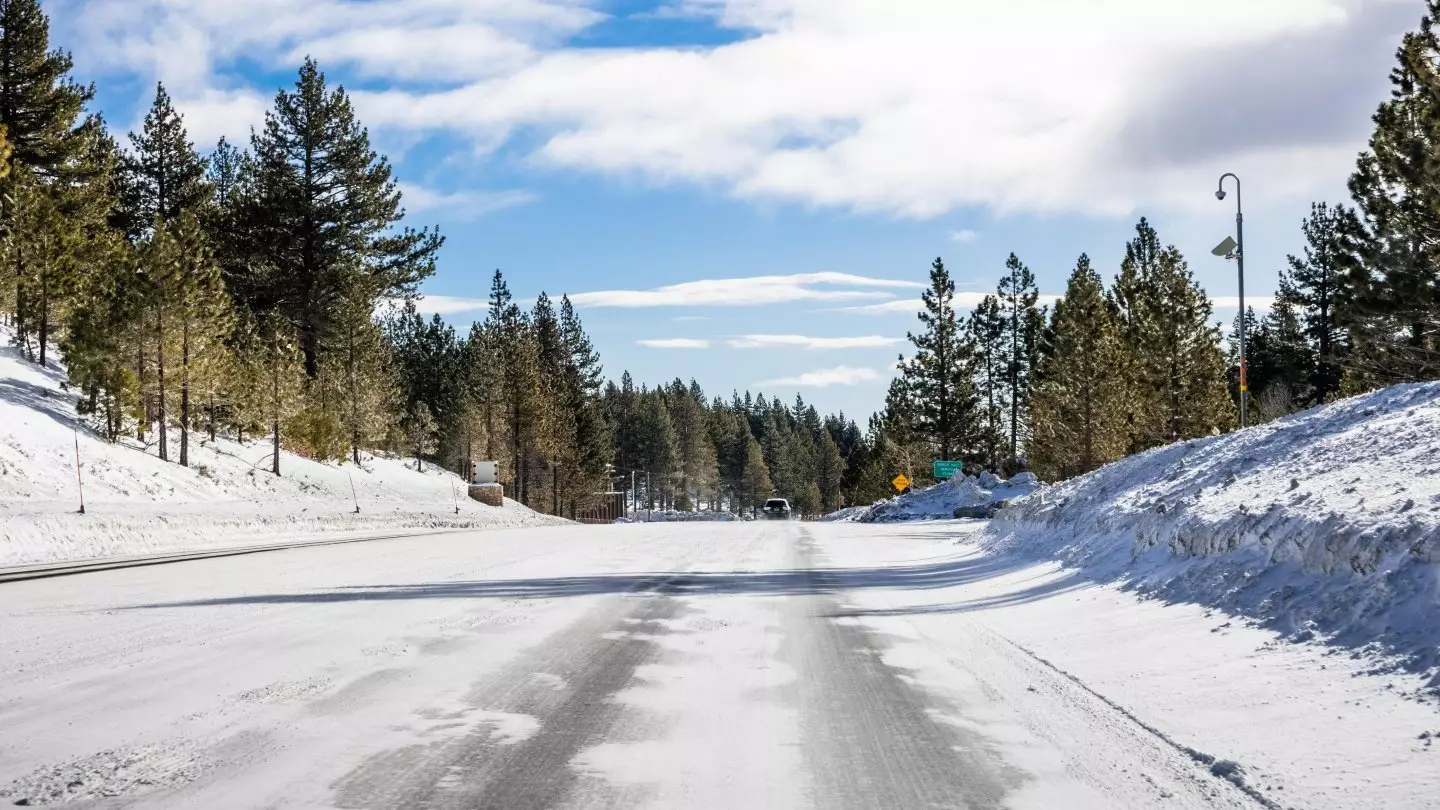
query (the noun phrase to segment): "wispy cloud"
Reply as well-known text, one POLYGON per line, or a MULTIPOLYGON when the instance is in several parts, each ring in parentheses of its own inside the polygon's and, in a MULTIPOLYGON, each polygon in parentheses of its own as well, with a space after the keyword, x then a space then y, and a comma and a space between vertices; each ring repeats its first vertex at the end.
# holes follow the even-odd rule
POLYGON ((714 319, 708 316, 677 316, 670 319, 673 322, 690 322, 709 321, 714 319))
MULTIPOLYGON (((918 299, 905 299, 888 301, 874 304, 837 307, 825 311, 875 315, 896 314, 913 314, 923 310, 924 304, 918 299)), ((961 312, 973 309, 981 303, 984 298, 995 293, 980 291, 960 291, 954 295, 954 307, 961 312)), ((1037 301, 1040 306, 1051 305, 1062 296, 1052 294, 1040 294, 1037 301)))
POLYGON ((811 337, 799 335, 785 335, 754 334, 738 336, 727 340, 727 346, 736 349, 757 349, 795 347, 810 350, 833 350, 886 347, 898 345, 906 341, 902 338, 889 337, 876 335, 851 337, 811 337))
POLYGON ((439 295, 423 295, 416 302, 417 309, 420 313, 445 315, 486 310, 489 305, 488 299, 484 299, 439 295))
POLYGON ((838 385, 853 386, 862 382, 872 381, 879 378, 879 373, 871 368, 859 368, 842 365, 834 368, 817 370, 803 373, 797 376, 767 380, 755 383, 759 387, 793 387, 824 388, 838 385))
POLYGON ((402 182, 398 184, 403 196, 403 204, 409 214, 441 212, 448 221, 468 221, 502 210, 534 203, 539 196, 524 189, 492 191, 460 191, 448 193, 439 192, 416 185, 402 182))
POLYGON ((663 349, 708 349, 711 344, 709 340, 688 338, 671 338, 667 339, 643 339, 636 341, 637 345, 648 348, 663 349))
POLYGON ((838 301, 893 298, 885 289, 916 289, 925 286, 915 282, 875 278, 835 272, 699 280, 645 290, 614 290, 577 293, 569 297, 576 306, 631 308, 696 306, 750 306, 805 301, 838 301))
POLYGON ((952 242, 967 245, 975 243, 979 239, 980 235, 977 231, 970 229, 961 229, 949 231, 949 237, 952 242))

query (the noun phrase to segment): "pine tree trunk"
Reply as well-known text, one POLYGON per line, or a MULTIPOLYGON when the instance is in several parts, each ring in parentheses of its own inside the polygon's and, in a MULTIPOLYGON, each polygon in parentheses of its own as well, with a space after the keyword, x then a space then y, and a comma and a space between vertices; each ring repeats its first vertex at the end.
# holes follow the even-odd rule
POLYGON ((17 245, 17 251, 15 281, 16 288, 15 327, 16 338, 23 357, 27 343, 27 326, 25 318, 27 310, 24 256, 23 245, 17 245))
POLYGON ((212 444, 216 441, 216 436, 217 422, 213 383, 212 384, 209 391, 209 400, 207 424, 209 439, 212 444))
POLYGON ((559 516, 561 514, 560 505, 559 472, 559 466, 555 464, 552 468, 552 514, 559 516))
POLYGON ((47 359, 47 345, 49 337, 49 309, 48 286, 48 273, 42 271, 41 276, 39 332, 39 363, 42 367, 46 365, 47 359))
POLYGON ((167 419, 165 395, 164 334, 163 313, 157 310, 157 347, 156 351, 157 363, 157 412, 158 424, 159 458, 168 462, 167 425, 167 419))
POLYGON ((145 391, 145 360, 143 340, 143 329, 139 329, 139 334, 137 338, 137 381, 140 410, 140 416, 137 422, 136 440, 143 442, 149 419, 149 401, 145 391))
POLYGON ((189 325, 188 320, 183 324, 182 335, 182 365, 180 425, 181 429, 180 466, 188 467, 188 436, 190 428, 189 373, 189 325))
POLYGON ((280 461, 281 444, 280 395, 280 368, 279 357, 272 358, 272 426, 273 430, 272 441, 272 473, 277 476, 281 476, 280 461))

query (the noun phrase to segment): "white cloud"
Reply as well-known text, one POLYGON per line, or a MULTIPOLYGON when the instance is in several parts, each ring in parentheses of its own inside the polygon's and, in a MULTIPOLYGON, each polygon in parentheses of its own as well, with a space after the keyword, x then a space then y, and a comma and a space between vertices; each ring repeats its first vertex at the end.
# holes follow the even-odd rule
POLYGON ((1302 193, 1319 182, 1314 170, 1348 160, 1356 145, 1346 141, 1307 145, 1266 144, 1193 155, 1158 166, 1135 159, 1118 139, 1171 80, 1220 61, 1229 49, 1254 48, 1343 27, 1364 0, 1216 0, 1207 4, 1122 0, 1064 3, 1042 0, 877 3, 872 0, 703 0, 674 6, 760 35, 720 47, 568 50, 550 53, 505 78, 427 92, 392 91, 367 97, 367 113, 390 126, 452 129, 486 139, 527 126, 547 133, 535 157, 552 165, 644 176, 662 182, 720 183, 742 197, 783 199, 925 218, 977 203, 998 209, 1127 214, 1143 202, 1190 208, 1206 205, 1205 189, 1225 167, 1235 167, 1265 193, 1302 193), (1027 59, 1013 60, 1013 44, 1020 31, 1027 39, 1027 59))
POLYGON ((754 334, 740 336, 727 340, 727 346, 736 349, 759 349, 793 347, 811 350, 832 350, 886 347, 898 345, 905 342, 903 338, 897 338, 881 336, 837 337, 822 338, 797 335, 779 335, 754 334))
MULTIPOLYGON (((838 307, 828 311, 875 315, 894 314, 914 314, 919 312, 925 307, 920 299, 906 299, 882 302, 875 304, 838 307)), ((957 311, 970 311, 981 303, 985 297, 994 295, 994 292, 974 291, 956 291, 954 298, 954 305, 957 311)), ((1042 306, 1051 305, 1062 296, 1052 294, 1040 294, 1037 298, 1037 303, 1042 306)))
POLYGON ((879 374, 874 369, 850 367, 842 365, 834 368, 817 370, 803 373, 798 376, 768 380, 755 383, 756 387, 791 387, 824 388, 838 385, 853 386, 863 382, 879 379, 879 374))
POLYGON ((648 348, 663 349, 706 349, 710 347, 710 341, 702 339, 682 338, 671 338, 669 339, 644 339, 636 341, 637 345, 648 348))
POLYGON ((709 321, 714 319, 707 316, 677 316, 670 319, 673 322, 690 322, 709 321))
POLYGON ((445 315, 488 310, 489 300, 483 299, 438 295, 423 295, 416 302, 417 310, 425 314, 436 314, 445 315))
POLYGON ((505 209, 529 204, 537 200, 538 196, 531 192, 523 190, 437 192, 418 185, 401 182, 398 187, 402 193, 402 203, 409 214, 437 211, 443 213, 443 218, 452 221, 470 220, 505 209))
MULTIPOLYGON (((967 205, 999 210, 1128 215, 1139 206, 1207 210, 1215 176, 1230 169, 1243 175, 1250 200, 1310 199, 1352 164, 1357 135, 1302 127, 1303 139, 1246 136, 1240 117, 1233 136, 1210 132, 1180 148, 1165 126, 1177 92, 1186 101, 1185 81, 1217 75, 1242 56, 1290 53, 1375 16, 1371 9, 1400 5, 1380 0, 1159 0, 1009 0, 675 0, 661 14, 704 17, 751 35, 721 46, 567 47, 567 39, 606 18, 591 0, 131 0, 50 0, 57 39, 85 56, 87 71, 121 70, 170 83, 177 98, 229 100, 203 114, 207 131, 232 130, 222 119, 260 120, 236 86, 235 67, 242 59, 278 72, 305 52, 391 85, 383 92, 354 92, 363 122, 375 128, 460 134, 489 151, 521 132, 539 140, 531 159, 550 166, 722 188, 738 196, 928 218, 967 205), (1019 37, 1025 38, 1025 59, 1014 58, 1019 37)), ((1360 126, 1384 90, 1384 71, 1375 71, 1372 93, 1342 100, 1360 126)), ((1284 83, 1262 88, 1279 115, 1304 124, 1284 83)), ((1342 76, 1351 50, 1320 51, 1342 76)), ((1375 36, 1380 60, 1389 59, 1396 38, 1375 36)), ((1285 79, 1308 87, 1318 80, 1313 72, 1285 79)), ((1210 118, 1230 120, 1216 104, 1205 108, 1210 118)))
POLYGON ((970 229, 961 229, 959 230, 953 230, 949 232, 949 237, 952 242, 968 245, 973 244, 978 240, 980 235, 977 231, 970 229))
MULTIPOLYGON (((243 149, 248 148, 251 128, 259 129, 263 124, 264 112, 270 107, 270 99, 257 92, 246 90, 226 91, 207 88, 194 95, 174 97, 175 108, 181 113, 190 139, 201 152, 209 151, 223 136, 233 145, 243 149)), ((140 131, 143 124, 143 111, 131 126, 131 131, 140 131)), ((147 106, 154 98, 153 93, 146 93, 143 98, 147 106)))
POLYGON ((631 308, 681 306, 747 306, 784 303, 807 300, 838 301, 894 297, 889 293, 869 288, 915 288, 924 286, 914 282, 873 278, 834 272, 814 273, 691 281, 647 290, 609 290, 571 294, 570 299, 575 306, 631 308), (863 289, 821 289, 817 287, 846 287, 863 289))

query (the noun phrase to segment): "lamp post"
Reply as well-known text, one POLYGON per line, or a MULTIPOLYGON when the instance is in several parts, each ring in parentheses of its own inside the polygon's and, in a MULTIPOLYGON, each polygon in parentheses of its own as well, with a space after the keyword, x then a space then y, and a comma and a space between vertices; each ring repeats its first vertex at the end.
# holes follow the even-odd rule
POLYGON ((1215 197, 1222 202, 1226 197, 1224 182, 1226 178, 1234 179, 1237 203, 1236 226, 1236 247, 1234 253, 1238 269, 1239 311, 1238 326, 1240 419, 1240 426, 1243 430, 1247 425, 1248 397, 1246 342, 1246 314, 1244 298, 1244 261, 1242 200, 1240 179, 1234 173, 1225 173, 1219 180, 1215 197))

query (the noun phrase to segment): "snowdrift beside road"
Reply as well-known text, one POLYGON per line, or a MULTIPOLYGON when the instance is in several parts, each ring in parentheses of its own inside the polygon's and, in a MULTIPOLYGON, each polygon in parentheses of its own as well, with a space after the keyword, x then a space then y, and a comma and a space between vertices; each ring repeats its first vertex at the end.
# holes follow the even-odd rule
POLYGON ((727 512, 662 510, 661 509, 647 510, 642 509, 638 511, 632 511, 628 516, 615 519, 615 523, 676 522, 708 522, 715 521, 722 522, 742 520, 742 518, 727 512))
POLYGON ((993 550, 1026 556, 1057 558, 1085 578, 1113 582, 1165 599, 1205 604, 1251 618, 1295 640, 1318 639, 1382 657, 1387 663, 1431 676, 1431 686, 1440 688, 1440 383, 1398 386, 1342 401, 1239 432, 1159 448, 1052 487, 999 513, 980 541, 993 550))
MULTIPOLYGON (((324 464, 282 452, 282 478, 269 473, 269 441, 243 444, 222 438, 210 443, 203 434, 192 434, 190 468, 159 460, 154 446, 142 447, 131 437, 112 445, 86 427, 75 411, 76 393, 62 389, 66 374, 58 364, 43 368, 20 359, 8 330, 0 329, 0 472, 0 566, 17 564, 288 540, 313 535, 444 527, 473 528, 542 525, 561 522, 509 501, 501 510, 468 500, 463 479, 433 467, 417 473, 411 460, 365 457, 363 467, 324 464), (87 514, 77 514, 79 501, 76 473, 77 441, 87 514)), ((170 459, 178 459, 178 430, 170 430, 170 459)))
POLYGON ((1043 487, 1032 473, 1021 473, 1006 481, 987 472, 978 478, 966 476, 959 477, 867 506, 849 507, 827 515, 822 519, 826 521, 849 521, 865 523, 882 523, 953 518, 957 509, 992 506, 1032 494, 1043 487))

